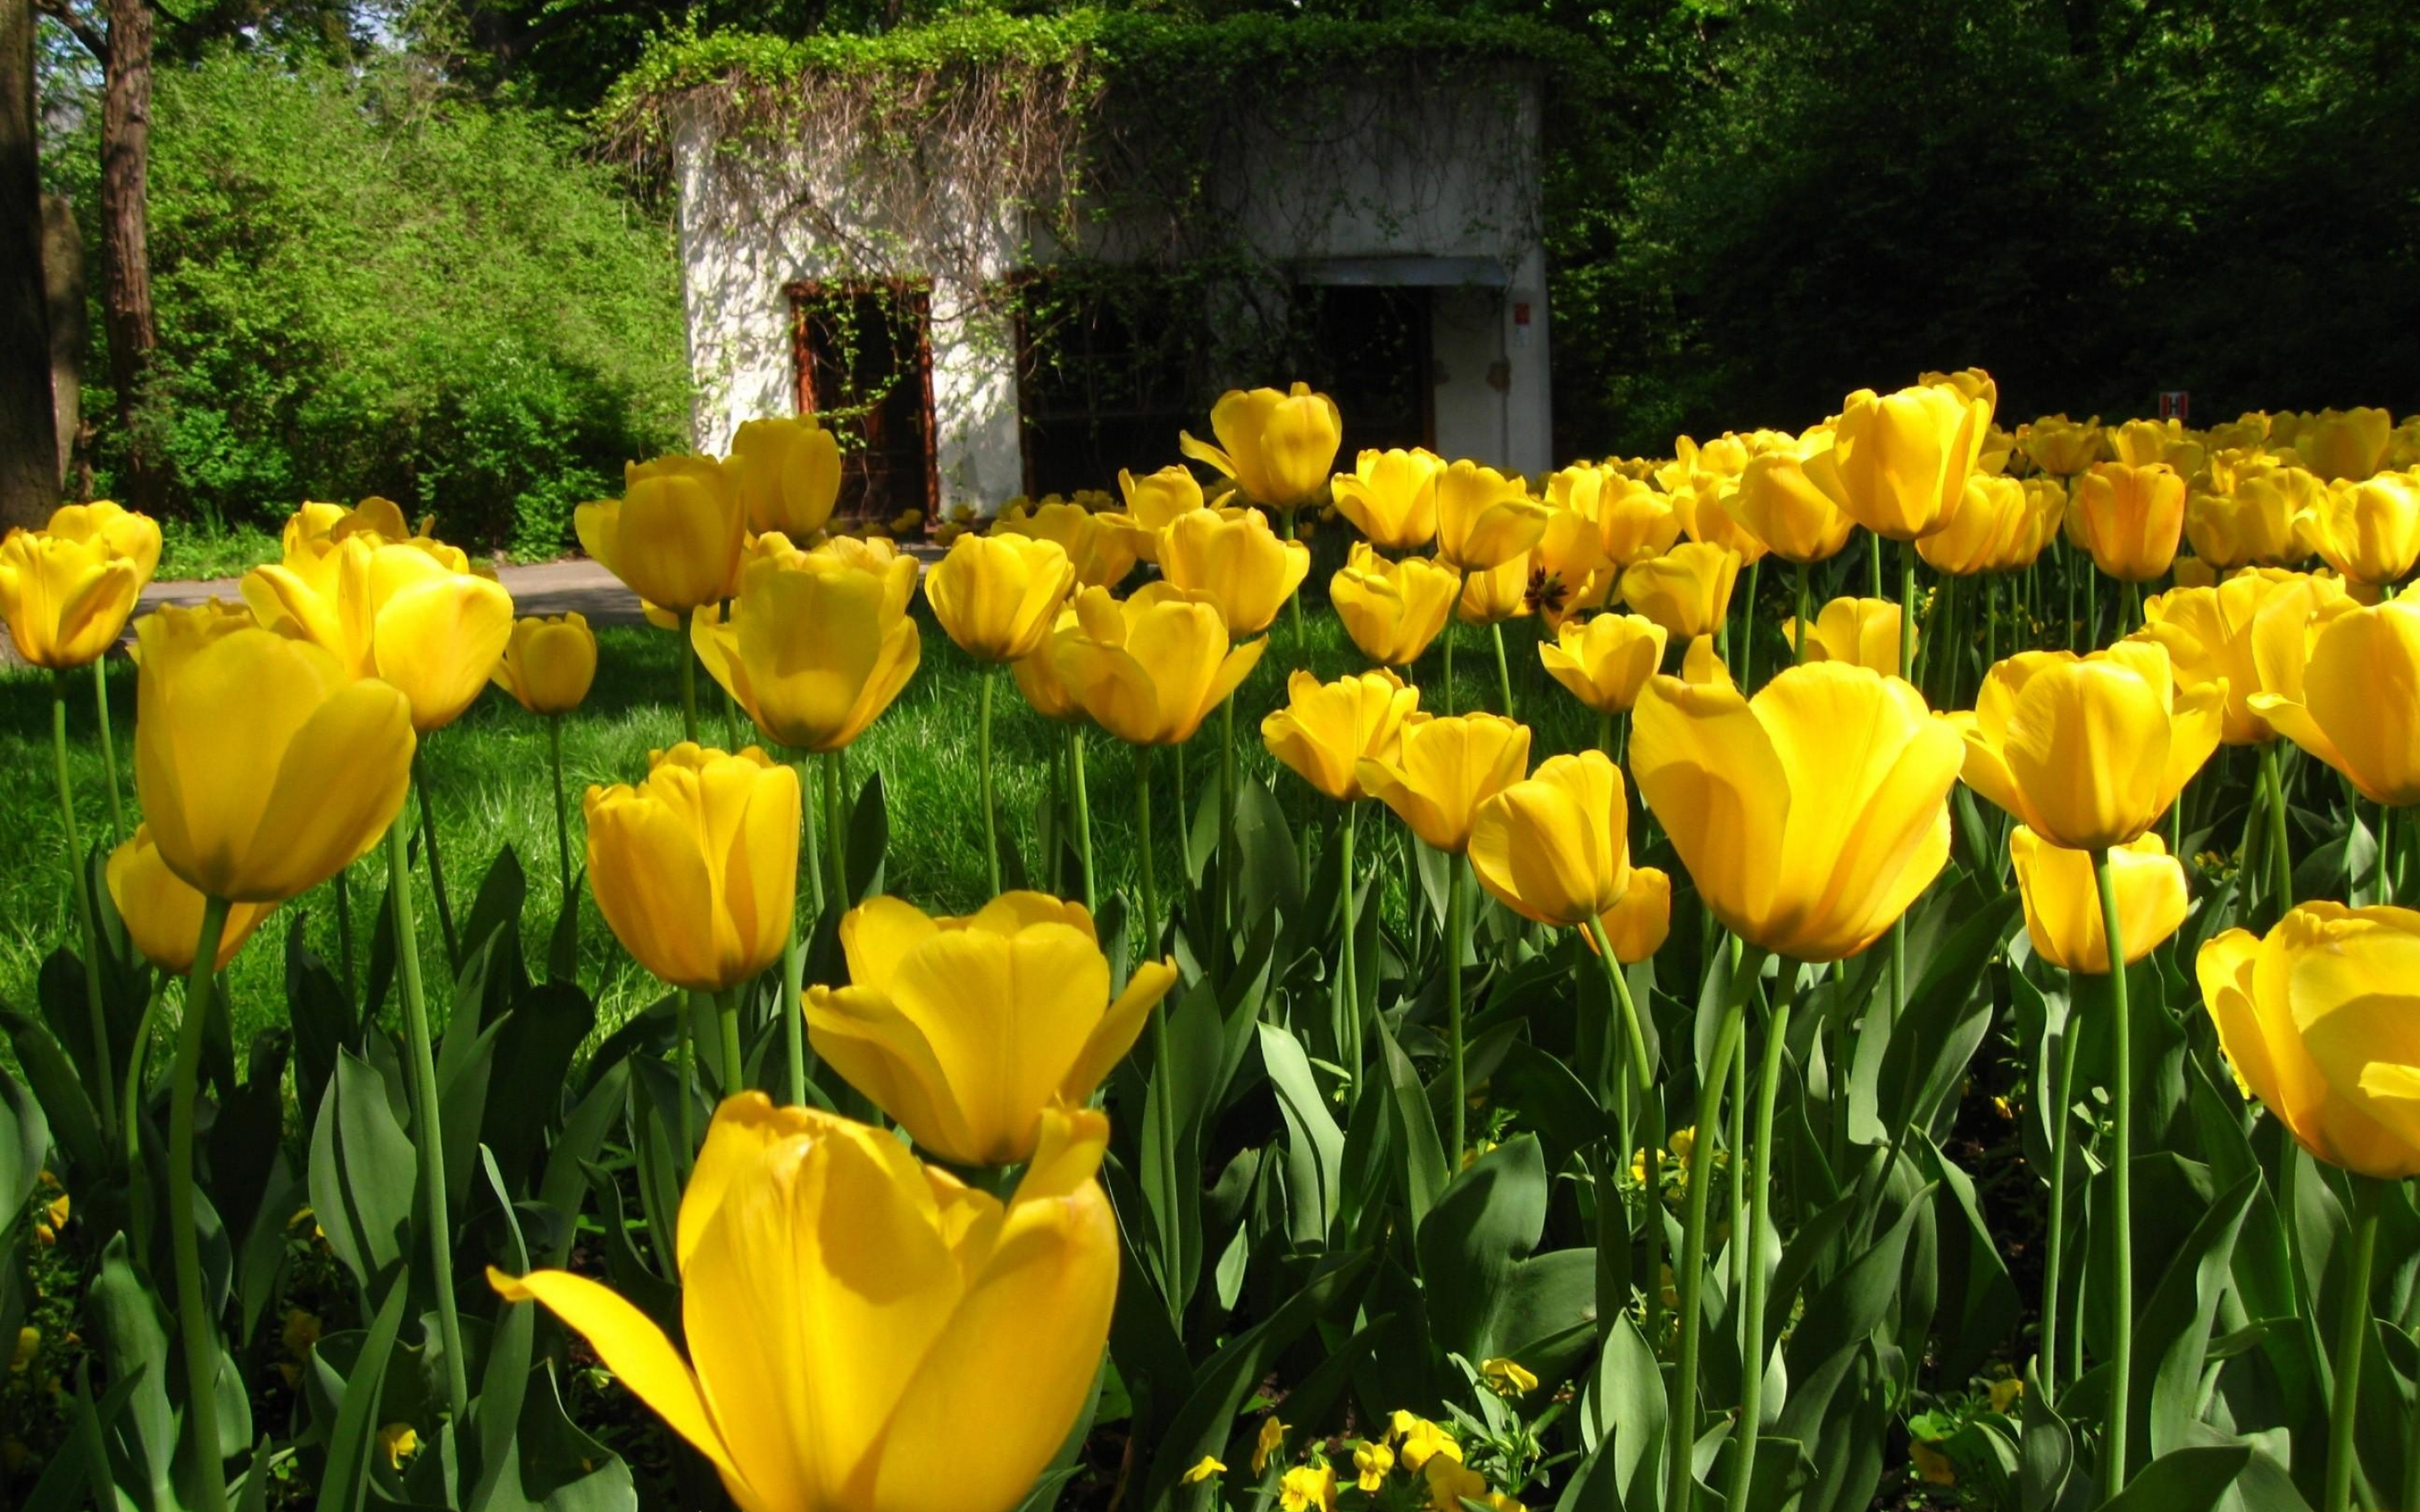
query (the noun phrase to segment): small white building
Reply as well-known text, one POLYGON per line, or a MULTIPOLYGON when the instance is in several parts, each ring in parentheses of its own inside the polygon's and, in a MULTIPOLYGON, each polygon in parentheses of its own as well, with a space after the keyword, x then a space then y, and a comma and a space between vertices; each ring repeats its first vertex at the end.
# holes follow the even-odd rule
POLYGON ((1177 460, 1180 428, 1208 439, 1208 406, 1221 389, 1308 379, 1336 395, 1345 419, 1342 469, 1359 447, 1418 445, 1529 472, 1551 465, 1547 302, 1541 227, 1541 82, 1534 67, 1464 63, 1350 84, 1274 108, 1248 98, 1192 114, 1180 134, 1152 131, 1154 100, 1025 75, 1005 90, 976 84, 902 108, 896 87, 875 105, 861 82, 807 80, 776 113, 738 109, 734 88, 695 88, 666 104, 700 449, 722 452, 738 422, 806 410, 830 413, 852 457, 842 510, 883 517, 906 508, 991 511, 1014 496, 1114 487, 1120 467, 1144 471, 1177 460))

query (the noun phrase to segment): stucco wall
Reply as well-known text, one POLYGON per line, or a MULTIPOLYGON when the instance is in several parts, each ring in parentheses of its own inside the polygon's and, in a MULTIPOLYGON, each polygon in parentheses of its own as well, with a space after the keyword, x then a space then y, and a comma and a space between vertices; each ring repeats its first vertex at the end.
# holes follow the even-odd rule
MULTIPOLYGON (((1550 465, 1547 320, 1536 147, 1540 102, 1534 81, 1512 77, 1482 86, 1354 92, 1295 122, 1256 119, 1222 151, 1212 174, 1234 227, 1276 280, 1435 285, 1432 334, 1438 449, 1528 471, 1550 465)), ((899 185, 851 175, 830 151, 802 144, 786 165, 719 150, 708 122, 692 117, 675 135, 690 355, 699 390, 693 428, 701 449, 722 451, 739 421, 795 410, 797 391, 789 286, 794 281, 939 274, 933 288, 930 343, 941 506, 970 503, 986 512, 1020 490, 1022 472, 1013 340, 994 307, 966 297, 965 276, 992 282, 1058 255, 1013 206, 968 204, 944 161, 918 189, 924 205, 949 208, 915 231, 892 224, 899 185), (818 237, 816 225, 845 227, 841 238, 818 237)), ((1090 225, 1085 254, 1115 260, 1129 239, 1113 220, 1090 225)), ((1230 381, 1283 384, 1288 375, 1251 372, 1230 381)))

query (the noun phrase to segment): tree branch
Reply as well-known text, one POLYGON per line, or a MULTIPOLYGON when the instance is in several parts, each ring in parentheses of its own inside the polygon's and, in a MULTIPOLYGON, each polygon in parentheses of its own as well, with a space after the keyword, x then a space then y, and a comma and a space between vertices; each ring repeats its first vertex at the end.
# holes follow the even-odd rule
POLYGON ((35 11, 58 23, 99 62, 106 67, 109 50, 105 35, 71 9, 68 0, 35 0, 35 11))

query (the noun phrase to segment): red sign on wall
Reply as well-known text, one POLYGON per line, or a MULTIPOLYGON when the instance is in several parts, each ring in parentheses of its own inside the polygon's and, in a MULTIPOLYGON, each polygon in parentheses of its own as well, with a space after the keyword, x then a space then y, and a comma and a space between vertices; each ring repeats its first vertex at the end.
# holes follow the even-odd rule
POLYGON ((2190 393, 2183 390, 2164 390, 2159 392, 2159 417, 2164 420, 2172 419, 2181 422, 2189 422, 2190 393))

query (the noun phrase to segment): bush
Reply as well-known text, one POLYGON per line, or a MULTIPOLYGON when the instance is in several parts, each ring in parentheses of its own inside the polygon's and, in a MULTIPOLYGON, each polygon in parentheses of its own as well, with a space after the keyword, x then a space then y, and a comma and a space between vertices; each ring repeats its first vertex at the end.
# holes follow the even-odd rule
MULTIPOLYGON (((382 54, 356 69, 222 50, 159 76, 152 163, 152 249, 163 356, 145 426, 172 463, 182 502, 209 526, 274 525, 303 497, 349 500, 374 491, 440 516, 450 539, 542 559, 568 545, 570 506, 614 486, 622 461, 682 443, 688 395, 676 267, 670 231, 632 213, 605 169, 581 159, 573 133, 536 112, 471 102, 434 89, 412 61, 382 54)), ((95 129, 90 120, 53 153, 52 174, 89 219, 97 209, 95 129)), ((91 393, 86 411, 105 418, 97 460, 104 491, 125 453, 106 392, 91 393)), ((98 334, 88 372, 106 378, 98 334)))

